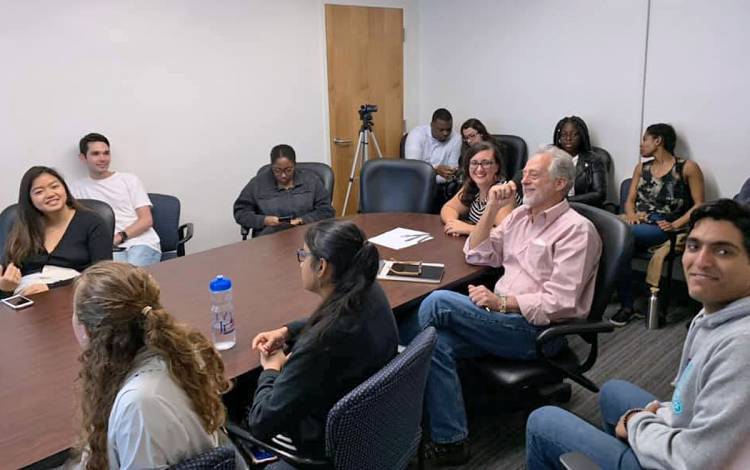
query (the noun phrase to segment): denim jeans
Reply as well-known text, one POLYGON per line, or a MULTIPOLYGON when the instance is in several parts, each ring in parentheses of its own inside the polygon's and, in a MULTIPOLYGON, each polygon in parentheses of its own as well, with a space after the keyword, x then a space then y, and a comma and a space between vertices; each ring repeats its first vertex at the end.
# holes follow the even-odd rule
POLYGON ((604 430, 600 430, 578 417, 558 407, 548 406, 536 410, 528 417, 526 436, 527 470, 560 469, 559 456, 569 452, 579 452, 584 454, 605 470, 631 470, 642 469, 635 454, 627 443, 614 436, 614 429, 621 416, 629 409, 643 407, 655 399, 653 395, 628 382, 619 380, 611 380, 604 384, 599 395, 599 401, 604 430))
MULTIPOLYGON (((440 444, 451 443, 465 439, 468 435, 468 430, 460 380, 457 371, 458 359, 489 355, 522 359, 536 358, 535 338, 543 328, 532 325, 519 313, 505 313, 489 312, 477 306, 465 295, 448 291, 435 291, 423 301, 417 314, 403 322, 401 326, 401 342, 406 345, 421 331, 431 325, 437 329, 437 341, 426 386, 425 397, 425 407, 429 421, 432 441, 440 444)), ((565 343, 562 339, 549 343, 544 352, 555 355, 565 343)))
POLYGON ((136 266, 146 266, 158 263, 161 259, 161 252, 158 251, 146 245, 134 245, 123 251, 113 252, 113 260, 121 262, 126 262, 136 266))
MULTIPOLYGON (((654 223, 641 223, 630 226, 634 239, 634 253, 642 252, 654 246, 660 245, 669 239, 668 235, 659 226, 654 223)), ((622 264, 618 278, 618 294, 622 308, 632 308, 634 303, 634 296, 632 287, 633 277, 630 260, 622 264)))

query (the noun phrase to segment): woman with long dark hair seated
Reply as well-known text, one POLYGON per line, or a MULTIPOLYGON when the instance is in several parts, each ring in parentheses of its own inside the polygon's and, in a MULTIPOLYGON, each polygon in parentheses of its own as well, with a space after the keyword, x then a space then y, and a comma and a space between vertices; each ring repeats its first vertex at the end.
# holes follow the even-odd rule
POLYGON ((352 222, 327 220, 314 225, 305 233, 305 246, 297 251, 303 288, 319 295, 323 300, 306 322, 294 322, 275 330, 260 333, 252 341, 253 348, 259 350, 263 370, 247 417, 250 431, 257 438, 268 440, 280 432, 291 439, 295 446, 304 454, 321 457, 325 452, 325 428, 327 414, 338 400, 381 368, 396 355, 398 340, 397 327, 387 298, 375 279, 379 264, 378 250, 366 238, 363 232, 352 222), (282 347, 288 341, 295 341, 287 354, 282 347))
POLYGON ((579 116, 570 116, 560 119, 555 128, 553 138, 554 145, 564 150, 572 156, 576 169, 576 178, 568 196, 568 201, 589 204, 600 208, 606 199, 607 189, 607 174, 603 161, 593 152, 586 123, 579 116))
POLYGON ((19 191, 18 216, 10 232, 5 248, 0 280, 0 296, 8 296, 14 292, 31 295, 68 282, 89 266, 98 261, 112 258, 112 237, 103 221, 96 213, 81 206, 71 194, 62 176, 52 168, 36 166, 29 169, 22 178, 19 191))
MULTIPOLYGON (((636 252, 660 245, 669 240, 669 232, 677 231, 687 226, 692 211, 704 202, 704 181, 701 169, 695 162, 673 155, 677 139, 674 128, 668 124, 660 123, 649 126, 644 133, 640 147, 641 155, 649 160, 638 164, 635 168, 624 209, 623 219, 631 226, 636 252)), ((618 294, 622 307, 609 321, 615 325, 624 327, 635 314, 631 264, 629 259, 623 264, 618 281, 618 294)))
POLYGON ((210 342, 199 332, 177 323, 161 304, 159 287, 146 271, 125 263, 101 262, 87 269, 75 283, 73 326, 76 337, 82 346, 80 379, 81 435, 78 450, 82 458, 81 466, 87 469, 126 469, 163 468, 219 446, 219 430, 225 422, 225 409, 220 395, 231 386, 224 376, 224 367, 221 357, 210 342))
MULTIPOLYGON (((489 142, 480 141, 474 145, 465 153, 462 167, 466 177, 458 193, 443 205, 440 214, 445 227, 445 233, 455 236, 466 235, 470 234, 475 228, 484 211, 489 190, 495 184, 504 183, 502 163, 497 147, 489 142)), ((513 209, 516 205, 509 205, 499 211, 495 219, 495 225, 499 224, 513 209)))

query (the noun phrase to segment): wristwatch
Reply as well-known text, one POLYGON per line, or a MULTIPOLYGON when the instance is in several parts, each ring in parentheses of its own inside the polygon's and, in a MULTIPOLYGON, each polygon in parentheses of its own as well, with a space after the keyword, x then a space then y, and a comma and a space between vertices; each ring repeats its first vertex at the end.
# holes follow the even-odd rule
POLYGON ((507 313, 507 296, 505 295, 501 295, 500 297, 499 295, 500 302, 500 306, 498 312, 501 313, 507 313))
POLYGON ((127 241, 128 237, 128 235, 125 231, 121 231, 117 234, 120 235, 121 239, 121 243, 127 241))

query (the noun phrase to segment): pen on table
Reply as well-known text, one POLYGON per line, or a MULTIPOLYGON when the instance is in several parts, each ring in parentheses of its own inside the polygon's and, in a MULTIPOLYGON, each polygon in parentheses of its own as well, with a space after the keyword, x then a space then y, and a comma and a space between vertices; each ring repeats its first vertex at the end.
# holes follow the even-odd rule
POLYGON ((426 236, 430 234, 405 234, 400 236, 403 238, 408 239, 413 239, 426 236))

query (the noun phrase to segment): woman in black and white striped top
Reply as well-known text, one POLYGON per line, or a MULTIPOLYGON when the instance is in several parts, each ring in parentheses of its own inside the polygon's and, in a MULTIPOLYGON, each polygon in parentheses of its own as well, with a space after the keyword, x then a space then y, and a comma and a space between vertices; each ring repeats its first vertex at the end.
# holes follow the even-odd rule
MULTIPOLYGON (((467 177, 458 193, 443 206, 440 214, 445 227, 445 233, 455 236, 467 235, 472 232, 484 211, 489 190, 494 184, 503 183, 502 160, 499 149, 490 142, 479 142, 469 148, 467 152, 463 157, 463 171, 467 177)), ((516 205, 510 205, 502 209, 496 216, 495 225, 499 224, 513 209, 516 205)))

